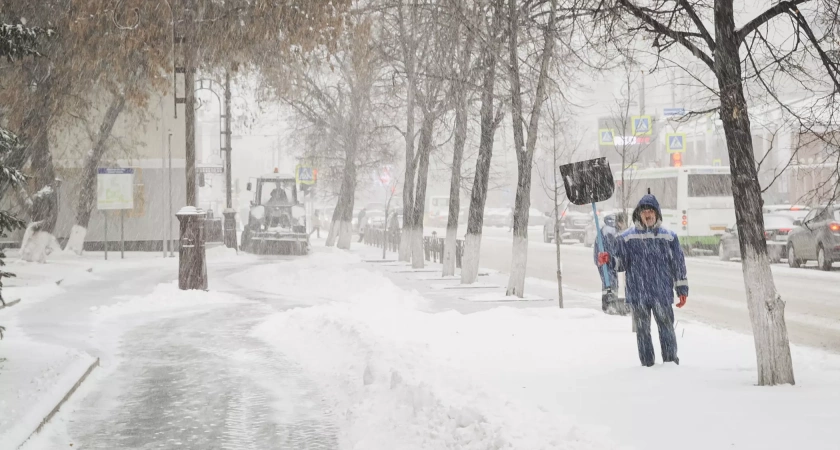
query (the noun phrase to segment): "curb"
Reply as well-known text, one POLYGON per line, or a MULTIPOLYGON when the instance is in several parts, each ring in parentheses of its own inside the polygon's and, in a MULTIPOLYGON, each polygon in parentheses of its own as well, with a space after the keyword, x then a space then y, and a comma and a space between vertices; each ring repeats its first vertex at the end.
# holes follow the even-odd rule
POLYGON ((46 416, 40 423, 36 429, 19 445, 16 447, 19 449, 35 435, 41 432, 46 425, 59 411, 61 407, 70 398, 90 374, 95 367, 99 366, 101 360, 97 357, 80 378, 76 381, 72 387, 46 416))

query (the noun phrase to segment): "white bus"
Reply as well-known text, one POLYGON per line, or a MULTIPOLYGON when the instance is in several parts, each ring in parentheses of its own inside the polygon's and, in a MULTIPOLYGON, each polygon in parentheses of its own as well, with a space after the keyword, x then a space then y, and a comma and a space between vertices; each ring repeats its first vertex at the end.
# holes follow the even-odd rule
MULTIPOLYGON (((649 191, 658 199, 662 211, 664 227, 677 233, 683 247, 717 250, 720 238, 728 227, 735 223, 734 199, 732 195, 730 167, 710 166, 683 166, 625 171, 625 181, 630 190, 628 208, 632 210, 643 195, 649 191)), ((621 172, 614 174, 617 187, 614 199, 618 205, 621 194, 621 172)))

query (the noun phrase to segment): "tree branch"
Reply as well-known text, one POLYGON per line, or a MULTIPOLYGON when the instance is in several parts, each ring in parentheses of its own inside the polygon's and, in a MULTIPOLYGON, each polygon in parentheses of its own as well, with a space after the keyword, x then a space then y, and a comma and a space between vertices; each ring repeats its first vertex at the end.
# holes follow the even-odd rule
POLYGON ((756 17, 738 30, 736 30, 737 40, 740 45, 748 35, 773 18, 787 11, 795 9, 796 6, 809 0, 786 0, 778 3, 767 10, 763 13, 756 17))
POLYGON ((666 36, 681 44, 687 49, 696 57, 705 63, 710 69, 714 70, 714 62, 710 56, 704 52, 692 42, 687 37, 684 33, 672 29, 656 20, 650 15, 643 11, 639 6, 635 5, 628 0, 619 0, 619 3, 633 15, 645 23, 653 28, 656 32, 666 36))
POLYGON ((716 45, 714 40, 706 28, 701 19, 697 14, 693 7, 689 4, 688 0, 679 0, 679 2, 683 7, 692 20, 695 24, 700 32, 701 37, 705 40, 709 48, 710 52, 714 53, 716 45))

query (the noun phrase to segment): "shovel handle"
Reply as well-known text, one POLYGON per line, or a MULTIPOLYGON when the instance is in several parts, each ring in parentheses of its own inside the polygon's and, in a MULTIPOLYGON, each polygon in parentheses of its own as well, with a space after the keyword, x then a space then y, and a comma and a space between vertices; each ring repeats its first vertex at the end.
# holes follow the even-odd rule
MULTIPOLYGON (((603 239, 601 231, 599 218, 597 212, 596 203, 592 201, 592 206, 594 219, 596 230, 596 239, 599 253, 604 252, 604 248, 603 239)), ((605 284, 608 291, 611 290, 611 286, 607 264, 603 264, 601 268, 605 284)))

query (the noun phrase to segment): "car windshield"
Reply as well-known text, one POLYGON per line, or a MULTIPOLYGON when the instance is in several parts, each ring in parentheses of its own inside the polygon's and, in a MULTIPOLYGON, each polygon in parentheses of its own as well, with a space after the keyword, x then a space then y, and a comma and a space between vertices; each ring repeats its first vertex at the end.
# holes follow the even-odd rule
POLYGON ((834 210, 834 220, 840 222, 840 208, 834 210))
POLYGON ((295 184, 294 180, 263 180, 260 195, 260 200, 262 204, 270 205, 294 204, 294 191, 295 184))
POLYGON ((794 219, 792 217, 781 215, 764 215, 764 223, 765 229, 771 229, 792 228, 794 219))

